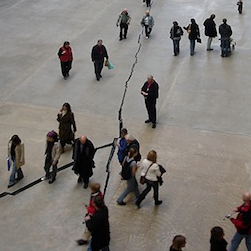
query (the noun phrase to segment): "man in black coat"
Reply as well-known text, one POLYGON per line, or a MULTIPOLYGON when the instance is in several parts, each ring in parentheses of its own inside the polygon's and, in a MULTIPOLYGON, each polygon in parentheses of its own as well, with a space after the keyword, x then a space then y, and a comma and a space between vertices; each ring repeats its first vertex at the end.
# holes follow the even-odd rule
POLYGON ((153 78, 152 74, 147 76, 147 81, 146 81, 141 89, 141 93, 144 97, 145 99, 145 103, 148 114, 148 118, 145 122, 145 123, 149 123, 152 122, 152 128, 156 128, 156 101, 158 97, 158 93, 159 87, 157 83, 153 78))
POLYGON ((93 172, 92 168, 96 166, 95 165, 93 158, 96 151, 92 143, 89 139, 88 140, 84 134, 80 138, 76 139, 74 146, 73 157, 74 162, 72 170, 74 170, 75 174, 79 174, 78 183, 84 181, 84 186, 85 190, 88 186, 89 180, 90 179, 88 178, 92 176, 93 172))
POLYGON ((97 43, 92 49, 91 55, 92 61, 94 64, 95 73, 97 81, 99 81, 102 76, 101 73, 104 63, 104 59, 105 57, 107 61, 108 59, 108 54, 106 49, 104 45, 102 44, 103 42, 100 38, 97 43))
POLYGON ((213 38, 217 36, 217 34, 216 25, 214 21, 215 16, 213 13, 209 18, 204 21, 205 31, 205 35, 208 36, 207 47, 207 51, 209 51, 214 50, 211 47, 211 45, 213 38))
POLYGON ((222 50, 221 56, 223 57, 227 57, 230 49, 230 38, 232 34, 232 30, 230 25, 227 24, 227 19, 224 18, 223 21, 223 25, 222 23, 219 27, 219 32, 221 36, 221 52, 222 50))
POLYGON ((102 198, 98 196, 96 196, 93 200, 93 204, 95 208, 95 212, 93 216, 89 215, 85 217, 86 225, 92 236, 91 245, 91 250, 94 251, 109 251, 110 234, 109 217, 108 208, 105 206, 102 198))

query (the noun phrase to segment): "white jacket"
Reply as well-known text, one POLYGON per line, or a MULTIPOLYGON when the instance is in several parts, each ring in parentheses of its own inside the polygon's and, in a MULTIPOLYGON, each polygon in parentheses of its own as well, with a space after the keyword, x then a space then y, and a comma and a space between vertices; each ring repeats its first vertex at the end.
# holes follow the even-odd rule
POLYGON ((146 179, 150 181, 155 181, 159 180, 156 178, 161 176, 161 171, 160 173, 159 167, 157 163, 154 163, 146 159, 144 159, 141 165, 142 169, 141 176, 145 176, 146 179), (148 167, 149 169, 148 171, 147 171, 148 167), (149 167, 151 165, 150 169, 149 167), (145 173, 147 172, 147 174, 145 173), (145 175, 146 174, 146 177, 145 175))

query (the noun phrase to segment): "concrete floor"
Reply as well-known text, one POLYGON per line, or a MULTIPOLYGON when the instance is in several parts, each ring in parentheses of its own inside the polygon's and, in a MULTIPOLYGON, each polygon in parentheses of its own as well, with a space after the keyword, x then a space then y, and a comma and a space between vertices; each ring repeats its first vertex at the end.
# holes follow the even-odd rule
MULTIPOLYGON (((128 196, 128 206, 118 207, 115 201, 126 185, 118 177, 119 167, 115 154, 110 167, 111 173, 105 199, 110 211, 111 235, 111 251, 168 250, 174 235, 183 233, 187 238, 187 246, 183 249, 196 251, 209 250, 210 229, 218 224, 224 228, 228 243, 235 231, 234 226, 228 221, 222 221, 224 215, 240 204, 242 191, 250 190, 251 168, 250 150, 251 146, 250 129, 251 125, 250 106, 251 85, 249 79, 251 29, 248 14, 251 9, 250 2, 244 1, 244 15, 237 14, 236 1, 188 0, 155 0, 151 12, 155 19, 155 26, 150 40, 141 37, 140 41, 142 45, 132 77, 129 83, 123 111, 124 126, 140 141, 143 158, 151 148, 158 151, 158 161, 168 169, 164 179, 164 184, 160 189, 160 197, 164 202, 159 208, 154 207, 151 195, 146 198, 140 210, 135 208, 132 197, 128 196), (236 49, 230 58, 221 58, 218 37, 213 42, 213 51, 208 53, 202 23, 212 13, 216 13, 217 26, 225 16, 233 30, 233 37, 237 44, 236 49), (203 44, 196 44, 196 54, 190 58, 187 35, 182 36, 181 53, 178 57, 172 57, 172 43, 168 35, 173 21, 177 20, 181 26, 187 25, 191 17, 196 19, 201 29, 203 44), (158 101, 158 124, 155 130, 144 123, 146 113, 140 89, 148 74, 152 74, 160 86, 160 97, 158 101)), ((71 104, 76 117, 78 136, 84 133, 91 139, 96 147, 112 142, 118 134, 118 112, 125 84, 135 60, 135 54, 139 47, 138 38, 141 33, 140 21, 146 9, 141 1, 102 0, 78 1, 53 0, 49 1, 27 0, 1 0, 0 5, 0 28, 2 49, 0 53, 0 138, 1 168, 0 193, 15 191, 43 176, 44 146, 46 131, 57 128, 56 114, 65 101, 71 104), (5 167, 7 142, 12 134, 18 134, 25 143, 26 155, 25 178, 12 188, 7 189, 9 175, 5 167), (91 48, 101 37, 116 68, 112 70, 104 69, 100 83, 95 80, 90 55, 91 48), (61 76, 57 51, 65 40, 69 40, 73 49, 74 61, 70 77, 66 82, 61 76), (118 42, 117 16, 126 6, 132 18, 127 41, 118 42)), ((52 185, 42 182, 14 196, 10 195, 0 198, 0 236, 1 250, 6 251, 84 250, 73 242, 81 237, 83 230, 84 204, 88 202, 89 192, 76 183, 76 177, 69 168, 59 173, 57 181, 52 185)), ((99 181, 104 188, 106 177, 106 165, 110 152, 110 147, 97 151, 95 158, 97 167, 94 171, 93 181, 99 181)), ((71 162, 71 152, 69 147, 60 160, 60 166, 71 162)), ((239 251, 247 250, 242 243, 239 251)))

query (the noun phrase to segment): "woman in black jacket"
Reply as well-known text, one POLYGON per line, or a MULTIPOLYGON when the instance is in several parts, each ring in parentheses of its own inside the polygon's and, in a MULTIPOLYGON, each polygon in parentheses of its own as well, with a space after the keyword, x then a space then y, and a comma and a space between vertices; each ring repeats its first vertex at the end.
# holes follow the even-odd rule
POLYGON ((188 37, 190 41, 190 55, 193 56, 194 54, 195 45, 195 41, 200 38, 200 34, 199 27, 195 20, 196 19, 191 19, 191 24, 190 24, 186 27, 182 27, 187 30, 188 34, 189 34, 188 37))

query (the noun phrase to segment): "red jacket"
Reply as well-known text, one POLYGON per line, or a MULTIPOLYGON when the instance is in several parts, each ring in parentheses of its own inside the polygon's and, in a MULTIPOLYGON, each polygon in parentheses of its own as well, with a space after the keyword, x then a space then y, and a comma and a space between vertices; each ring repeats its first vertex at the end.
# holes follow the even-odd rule
POLYGON ((72 51, 71 47, 65 48, 66 47, 61 47, 59 50, 58 55, 60 59, 61 62, 65 62, 72 61, 73 59, 72 51))
POLYGON ((247 205, 244 204, 240 206, 237 209, 239 213, 236 218, 237 219, 232 218, 230 219, 235 226, 237 230, 238 233, 241 234, 246 235, 251 234, 251 204, 247 205))
MULTIPOLYGON (((93 199, 98 196, 102 198, 103 200, 103 195, 101 191, 96 192, 98 193, 91 193, 89 207, 88 205, 87 210, 88 214, 89 214, 93 215, 95 212, 95 208, 93 204, 93 199)), ((104 200, 103 203, 104 205, 104 200)))

